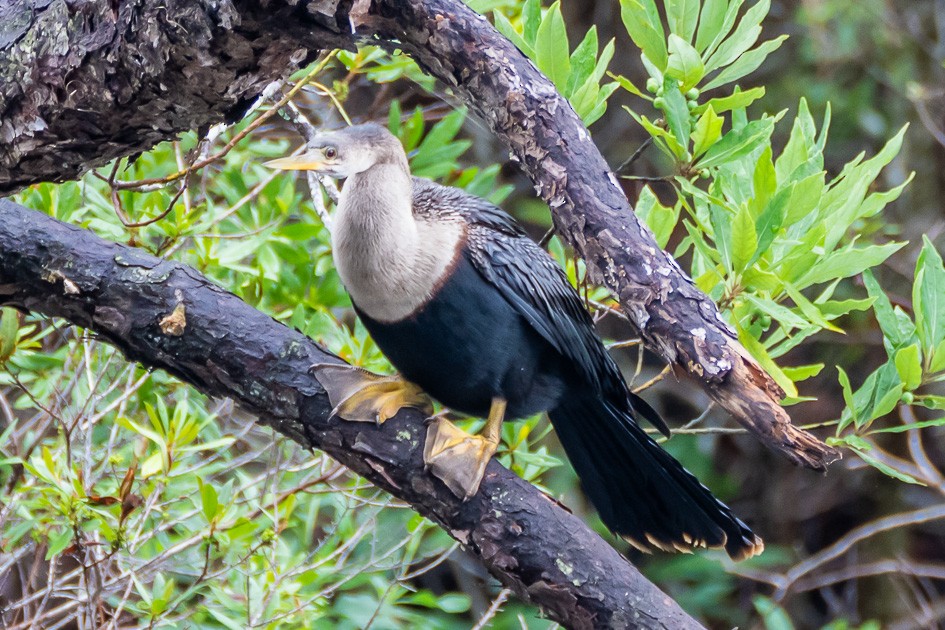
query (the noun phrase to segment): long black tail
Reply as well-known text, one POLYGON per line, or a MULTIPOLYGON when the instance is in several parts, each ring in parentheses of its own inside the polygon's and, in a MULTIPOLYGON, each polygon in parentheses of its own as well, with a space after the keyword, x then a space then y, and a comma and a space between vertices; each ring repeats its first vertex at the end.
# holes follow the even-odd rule
POLYGON ((639 549, 648 551, 655 547, 670 551, 685 551, 695 547, 723 547, 734 560, 742 560, 763 551, 763 542, 700 482, 641 429, 630 414, 599 398, 579 395, 570 396, 549 413, 549 417, 588 495, 607 527, 639 549))

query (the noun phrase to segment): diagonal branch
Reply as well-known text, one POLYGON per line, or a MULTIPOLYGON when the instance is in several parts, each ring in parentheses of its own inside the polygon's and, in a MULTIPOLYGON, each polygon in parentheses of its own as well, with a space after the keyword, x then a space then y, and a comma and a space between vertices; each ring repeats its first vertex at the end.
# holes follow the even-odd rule
POLYGON ((724 323, 713 301, 698 289, 672 258, 658 247, 650 231, 638 220, 620 186, 574 110, 528 59, 481 17, 458 0, 374 0, 374 13, 360 19, 381 45, 402 47, 432 74, 457 91, 509 147, 551 208, 557 229, 587 263, 593 279, 612 289, 632 323, 639 329, 647 347, 696 378, 713 399, 770 448, 797 464, 820 470, 840 457, 839 452, 794 425, 779 402, 785 393, 739 343, 733 331, 724 323))
POLYGON ((0 303, 64 319, 88 329, 123 351, 130 360, 166 370, 210 396, 230 397, 260 417, 260 421, 309 448, 317 448, 414 507, 475 553, 494 576, 524 599, 540 605, 552 617, 571 628, 697 628, 701 627, 582 521, 497 462, 490 462, 480 493, 467 502, 462 502, 425 470, 422 461, 423 415, 407 409, 381 426, 330 419, 330 405, 322 387, 307 371, 312 364, 341 361, 306 337, 253 308, 183 264, 162 260, 137 249, 103 240, 91 233, 5 200, 0 200, 0 303))

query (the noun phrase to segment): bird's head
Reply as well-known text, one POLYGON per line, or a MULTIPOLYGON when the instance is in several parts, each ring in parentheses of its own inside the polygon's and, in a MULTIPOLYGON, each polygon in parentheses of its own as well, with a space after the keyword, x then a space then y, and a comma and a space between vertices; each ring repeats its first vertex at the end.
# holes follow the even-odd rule
POLYGON ((367 123, 317 135, 309 144, 309 150, 303 154, 272 160, 265 163, 267 167, 285 170, 312 170, 336 178, 346 178, 368 170, 376 165, 388 163, 406 167, 407 163, 404 150, 398 139, 382 126, 372 123, 367 123))

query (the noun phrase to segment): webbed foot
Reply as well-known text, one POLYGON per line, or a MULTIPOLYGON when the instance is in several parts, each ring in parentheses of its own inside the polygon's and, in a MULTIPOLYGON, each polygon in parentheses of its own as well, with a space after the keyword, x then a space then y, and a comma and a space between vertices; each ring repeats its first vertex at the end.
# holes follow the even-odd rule
POLYGON ((432 413, 432 403, 429 397, 416 385, 405 380, 398 375, 392 376, 380 376, 355 366, 335 364, 318 364, 309 369, 325 390, 333 407, 332 414, 349 421, 372 422, 379 424, 394 416, 401 408, 408 407, 416 408, 428 413, 432 413))
POLYGON ((442 480, 453 493, 465 501, 476 494, 483 478, 487 464, 497 450, 500 432, 506 405, 505 401, 498 398, 494 400, 482 435, 472 435, 464 431, 448 420, 441 417, 437 418, 428 426, 424 450, 424 462, 435 476, 442 480))

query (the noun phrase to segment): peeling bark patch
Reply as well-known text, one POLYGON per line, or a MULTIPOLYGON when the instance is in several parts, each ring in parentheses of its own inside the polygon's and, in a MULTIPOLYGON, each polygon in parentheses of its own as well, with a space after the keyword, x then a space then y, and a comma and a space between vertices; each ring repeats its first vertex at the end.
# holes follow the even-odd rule
POLYGON ((186 326, 186 307, 182 302, 177 304, 172 313, 160 320, 159 326, 165 335, 178 337, 184 334, 186 326))

